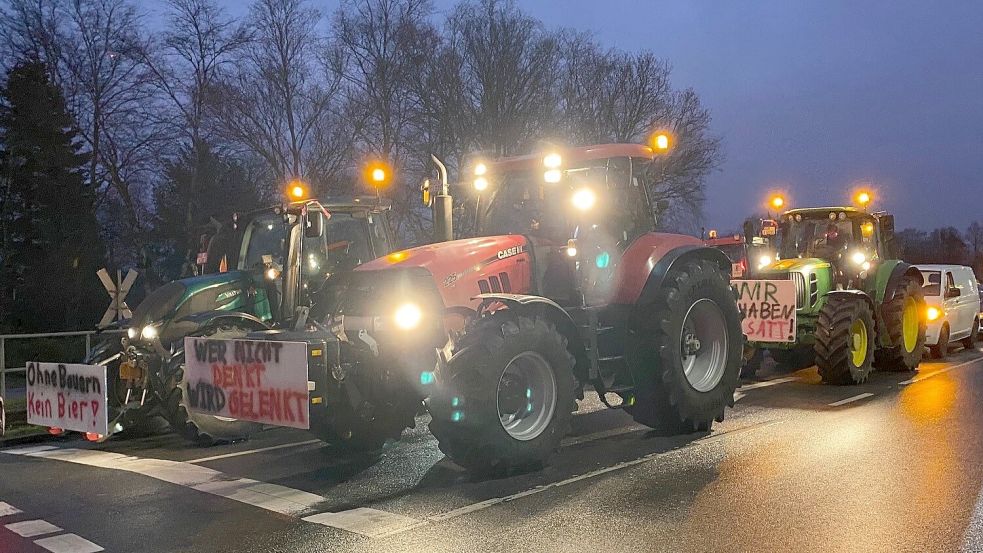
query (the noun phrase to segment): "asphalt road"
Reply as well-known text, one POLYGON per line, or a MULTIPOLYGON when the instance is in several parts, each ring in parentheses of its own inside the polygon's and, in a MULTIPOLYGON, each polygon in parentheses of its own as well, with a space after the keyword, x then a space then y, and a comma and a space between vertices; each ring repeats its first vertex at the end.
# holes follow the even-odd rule
POLYGON ((170 551, 418 551, 422 552, 689 551, 983 551, 983 354, 960 350, 945 363, 925 362, 917 374, 875 373, 867 384, 853 388, 821 385, 814 368, 793 373, 769 372, 741 387, 738 404, 710 435, 655 438, 620 411, 600 410, 596 399, 583 402, 571 436, 550 466, 541 471, 499 479, 476 480, 444 458, 421 423, 377 458, 346 458, 300 431, 269 430, 244 443, 192 449, 170 434, 93 444, 67 439, 0 450, 0 552, 170 551))

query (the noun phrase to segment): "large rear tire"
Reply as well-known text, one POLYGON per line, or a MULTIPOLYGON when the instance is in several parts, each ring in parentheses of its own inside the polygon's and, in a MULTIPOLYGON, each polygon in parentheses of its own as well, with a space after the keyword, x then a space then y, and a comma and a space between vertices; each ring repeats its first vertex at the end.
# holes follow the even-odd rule
POLYGON ((740 324, 741 318, 727 278, 717 265, 708 261, 689 261, 668 275, 651 305, 638 305, 632 316, 629 329, 628 361, 635 380, 635 390, 626 409, 636 421, 664 433, 681 434, 710 430, 713 421, 723 421, 725 407, 734 405, 734 393, 739 380, 743 358, 743 338, 740 324))
POLYGON ((872 308, 863 297, 834 296, 829 298, 820 313, 816 333, 815 351, 819 375, 825 383, 840 385, 860 384, 866 380, 872 369, 872 362, 876 339, 875 325, 872 308))
MULTIPOLYGON (((203 445, 243 440, 262 429, 262 425, 257 423, 189 412, 185 371, 185 354, 182 341, 180 348, 166 363, 164 369, 162 407, 163 414, 173 430, 187 440, 203 445)), ((217 339, 233 339, 245 337, 249 330, 232 323, 224 323, 204 330, 195 336, 217 339)))
POLYGON ((459 340, 456 352, 437 375, 437 390, 427 402, 432 418, 429 428, 438 441, 440 450, 459 465, 476 473, 503 473, 542 466, 557 449, 562 438, 568 433, 575 404, 574 358, 567 349, 567 341, 550 322, 538 316, 534 318, 503 312, 479 319, 459 340))
POLYGON ((915 371, 922 360, 927 324, 925 317, 925 301, 921 286, 913 278, 905 278, 901 284, 895 291, 893 297, 882 305, 881 312, 886 331, 889 335, 891 347, 877 349, 875 356, 875 366, 879 369, 889 371, 915 371))

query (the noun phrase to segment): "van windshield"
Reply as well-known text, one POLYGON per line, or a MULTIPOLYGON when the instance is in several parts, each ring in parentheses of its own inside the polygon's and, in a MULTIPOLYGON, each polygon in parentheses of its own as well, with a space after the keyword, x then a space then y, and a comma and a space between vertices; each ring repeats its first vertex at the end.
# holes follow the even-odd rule
POLYGON ((941 271, 922 271, 924 279, 923 292, 924 296, 937 296, 941 295, 941 271))

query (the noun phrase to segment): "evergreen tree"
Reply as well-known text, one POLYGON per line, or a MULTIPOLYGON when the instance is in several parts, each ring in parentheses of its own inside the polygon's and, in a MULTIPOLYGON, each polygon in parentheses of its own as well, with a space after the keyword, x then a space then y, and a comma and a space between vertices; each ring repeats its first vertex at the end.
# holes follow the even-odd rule
POLYGON ((13 328, 24 331, 53 331, 93 327, 108 303, 95 272, 104 264, 104 253, 94 208, 94 191, 82 179, 87 156, 80 152, 74 122, 67 112, 62 94, 49 80, 43 62, 25 59, 12 69, 0 94, 0 141, 3 145, 1 173, 9 186, 4 208, 6 250, 2 280, 4 317, 13 328))
POLYGON ((260 207, 262 202, 259 194, 262 180, 256 171, 251 171, 248 165, 219 156, 207 144, 199 142, 197 156, 191 147, 184 148, 176 159, 165 164, 165 180, 155 191, 156 220, 154 226, 154 241, 158 246, 161 266, 156 270, 165 280, 189 276, 200 246, 200 237, 213 222, 224 223, 230 220, 234 212, 243 213, 260 207))

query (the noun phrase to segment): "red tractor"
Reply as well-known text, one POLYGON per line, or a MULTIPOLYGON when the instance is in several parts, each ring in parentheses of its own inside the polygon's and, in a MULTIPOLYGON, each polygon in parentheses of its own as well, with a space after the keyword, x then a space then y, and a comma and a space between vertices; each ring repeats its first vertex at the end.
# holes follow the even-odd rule
MULTIPOLYGON (((732 403, 740 369, 743 343, 739 312, 728 280, 732 261, 696 238, 655 232, 654 209, 644 180, 655 153, 643 144, 606 144, 474 164, 475 194, 463 207, 473 219, 474 237, 437 243, 399 251, 356 268, 341 311, 343 348, 334 379, 349 386, 347 393, 363 421, 376 421, 381 414, 424 399, 432 416, 430 427, 445 455, 470 470, 498 472, 545 463, 569 429, 576 402, 590 385, 608 407, 625 409, 637 421, 667 434, 707 431, 732 403)), ((450 200, 445 188, 435 211, 435 228, 450 229, 450 200)), ((363 429, 392 434, 366 422, 334 433, 347 438, 363 429)))

